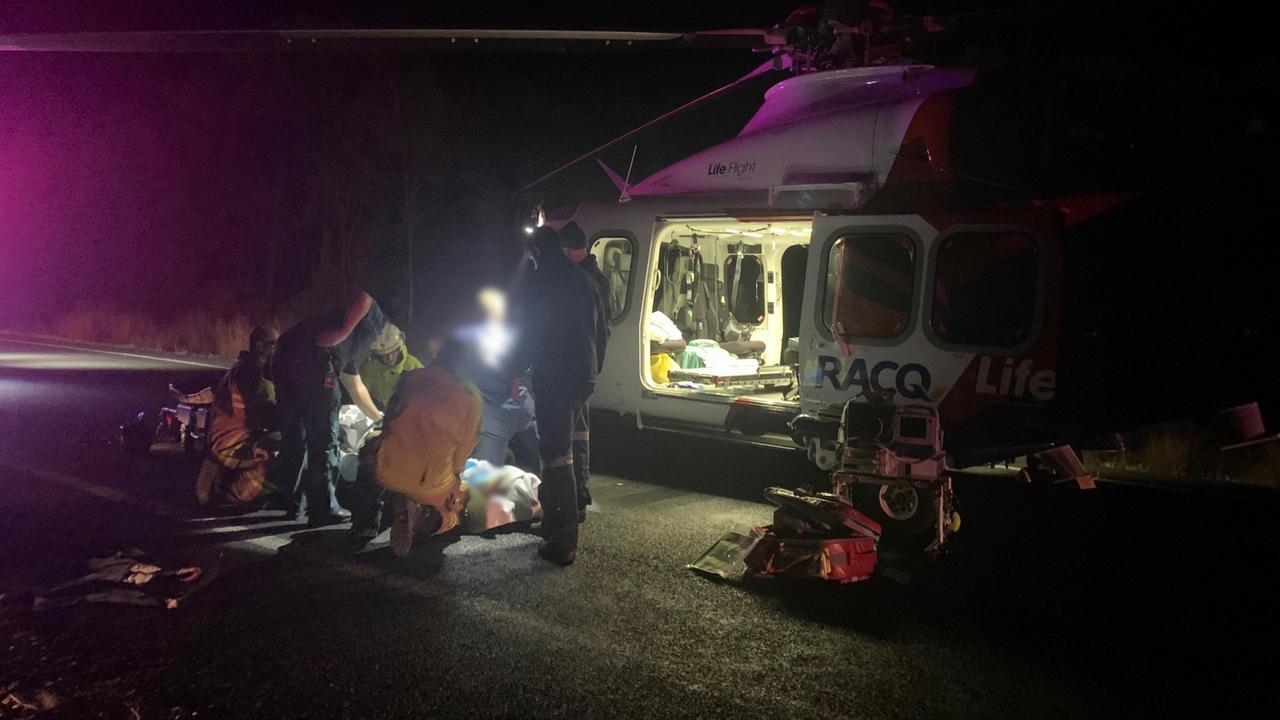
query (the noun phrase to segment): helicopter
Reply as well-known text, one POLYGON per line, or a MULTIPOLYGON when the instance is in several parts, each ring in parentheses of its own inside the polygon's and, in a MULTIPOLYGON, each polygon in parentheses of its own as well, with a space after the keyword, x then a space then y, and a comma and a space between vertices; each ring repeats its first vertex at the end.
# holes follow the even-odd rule
MULTIPOLYGON (((1152 128, 1153 107, 1027 78, 986 83, 976 68, 934 66, 907 57, 919 34, 941 31, 937 18, 901 19, 884 3, 865 3, 851 16, 827 6, 794 13, 786 24, 756 34, 773 57, 742 81, 770 72, 783 74, 736 136, 673 162, 636 181, 588 154, 617 189, 616 197, 535 207, 532 223, 576 224, 586 232, 611 287, 614 334, 591 406, 613 425, 799 448, 831 476, 836 491, 884 525, 886 536, 932 532, 935 551, 959 525, 951 482, 954 472, 1015 462, 1019 478, 1092 487, 1097 477, 1083 466, 1082 450, 1124 448, 1128 431, 1175 418, 1210 418, 1223 448, 1269 441, 1258 408, 1280 397, 1264 348, 1274 329, 1268 268, 1276 265, 1262 208, 1273 185, 1247 162, 1169 163, 1168 148, 1188 144, 1179 132, 1228 133, 1211 109, 1191 113, 1179 130, 1152 128), (1170 184, 1164 172, 1177 172, 1199 180, 1170 184), (1207 181, 1225 172, 1253 183, 1207 181), (1223 235, 1224 220, 1239 230, 1223 235)), ((524 191, 535 198, 545 177, 524 191)))
POLYGON ((836 490, 882 524, 886 536, 931 533, 937 549, 958 526, 952 480, 956 473, 1021 458, 1027 479, 1093 485, 1079 452, 1123 444, 1125 431, 1173 418, 1212 416, 1225 409, 1248 430, 1235 444, 1269 440, 1254 414, 1280 397, 1266 349, 1274 333, 1269 273, 1277 258, 1265 212, 1273 186, 1253 153, 1171 151, 1199 145, 1187 138, 1228 135, 1228 122, 1212 107, 1169 104, 1163 111, 1084 82, 1083 88, 913 59, 914 50, 960 23, 956 18, 899 15, 884 1, 806 5, 777 26, 679 33, 457 29, 162 32, 0 36, 0 50, 210 52, 315 48, 341 43, 392 40, 455 49, 497 41, 620 46, 714 45, 758 51, 769 57, 752 72, 555 169, 519 191, 532 226, 578 224, 610 283, 612 338, 591 408, 611 432, 666 431, 802 451, 831 476, 836 490), (614 170, 599 156, 645 130, 737 89, 772 81, 755 111, 733 137, 675 160, 632 183, 636 146, 625 171, 614 170), (578 196, 549 186, 590 159, 617 194, 578 196))

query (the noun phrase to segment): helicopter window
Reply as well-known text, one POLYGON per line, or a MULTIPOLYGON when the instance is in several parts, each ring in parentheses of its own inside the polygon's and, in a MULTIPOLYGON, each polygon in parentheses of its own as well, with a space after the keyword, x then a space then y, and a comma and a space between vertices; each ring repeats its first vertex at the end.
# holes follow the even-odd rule
POLYGON ((824 323, 837 336, 879 339, 891 339, 900 336, 908 327, 914 286, 916 252, 914 243, 907 236, 896 234, 858 234, 841 237, 832 245, 829 256, 826 290, 827 302, 824 306, 824 323))
POLYGON ((599 237, 593 243, 591 251, 608 283, 609 297, 609 318, 612 323, 618 320, 626 313, 632 272, 633 244, 631 239, 623 237, 599 237))
POLYGON ((1036 245, 1030 237, 1020 232, 958 232, 944 239, 937 252, 931 319, 932 332, 942 341, 960 345, 995 347, 1012 347, 1022 344, 1031 336, 1035 315, 1038 262, 1036 245))
POLYGON ((734 319, 740 323, 755 325, 761 323, 765 314, 764 291, 764 269, 759 255, 735 254, 727 258, 724 264, 724 284, 725 300, 734 319))

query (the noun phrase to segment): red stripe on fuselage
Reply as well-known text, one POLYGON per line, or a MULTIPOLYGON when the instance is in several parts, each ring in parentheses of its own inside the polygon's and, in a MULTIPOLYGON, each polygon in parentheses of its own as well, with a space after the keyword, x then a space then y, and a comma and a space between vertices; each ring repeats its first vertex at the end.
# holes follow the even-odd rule
POLYGON ((952 92, 940 92, 929 96, 917 109, 910 122, 884 184, 867 203, 867 209, 873 212, 885 212, 896 206, 904 207, 911 206, 914 211, 927 208, 944 208, 949 206, 951 181, 948 172, 951 160, 951 125, 953 98, 952 92))

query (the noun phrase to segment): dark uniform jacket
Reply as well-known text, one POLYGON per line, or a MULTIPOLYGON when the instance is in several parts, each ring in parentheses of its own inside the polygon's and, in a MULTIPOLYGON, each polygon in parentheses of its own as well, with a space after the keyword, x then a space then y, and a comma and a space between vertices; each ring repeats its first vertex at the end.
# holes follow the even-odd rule
POLYGON ((599 279, 594 278, 591 271, 573 263, 560 252, 553 250, 541 253, 536 270, 532 271, 523 285, 517 301, 521 316, 519 348, 516 356, 517 375, 520 368, 531 367, 534 392, 567 393, 585 399, 593 392, 597 374, 602 368, 608 334, 607 285, 591 257, 591 265, 599 279))
POLYGON ((326 313, 302 320, 280 336, 270 362, 269 377, 278 384, 306 387, 319 385, 325 381, 326 375, 359 374, 359 365, 367 356, 369 347, 387 322, 376 300, 366 315, 356 325, 344 341, 331 348, 321 348, 315 344, 315 339, 321 332, 342 326, 345 312, 340 310, 326 313))
POLYGON ((603 371, 604 362, 607 345, 611 330, 610 324, 611 316, 611 293, 609 281, 603 274, 597 263, 595 256, 589 253, 579 266, 587 276, 595 293, 594 323, 595 327, 595 348, 597 367, 597 372, 603 371))

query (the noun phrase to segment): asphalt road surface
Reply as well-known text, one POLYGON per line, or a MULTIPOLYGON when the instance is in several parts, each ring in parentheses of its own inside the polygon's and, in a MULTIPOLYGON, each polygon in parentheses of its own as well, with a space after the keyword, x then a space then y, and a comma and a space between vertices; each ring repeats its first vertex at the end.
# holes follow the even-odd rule
POLYGON ((1273 717, 1278 620, 1276 501, 1103 485, 1091 492, 980 479, 959 484, 966 527, 937 564, 889 557, 896 576, 849 586, 757 581, 741 586, 712 582, 685 569, 726 530, 767 523, 771 508, 758 500, 764 486, 813 483, 816 474, 794 455, 668 435, 596 437, 595 494, 577 565, 564 570, 536 558, 537 538, 517 533, 430 543, 397 561, 381 542, 354 554, 339 527, 311 532, 266 513, 237 517, 203 516, 190 506, 195 466, 184 459, 133 459, 112 449, 114 426, 133 413, 160 408, 169 382, 194 390, 217 379, 218 369, 192 363, 0 341, 0 717, 132 718, 713 717, 749 718, 872 717, 1148 717, 1170 713, 1273 717), (138 547, 178 565, 224 559, 218 579, 175 610, 95 604, 34 615, 26 607, 30 591, 74 577, 86 557, 138 547))

